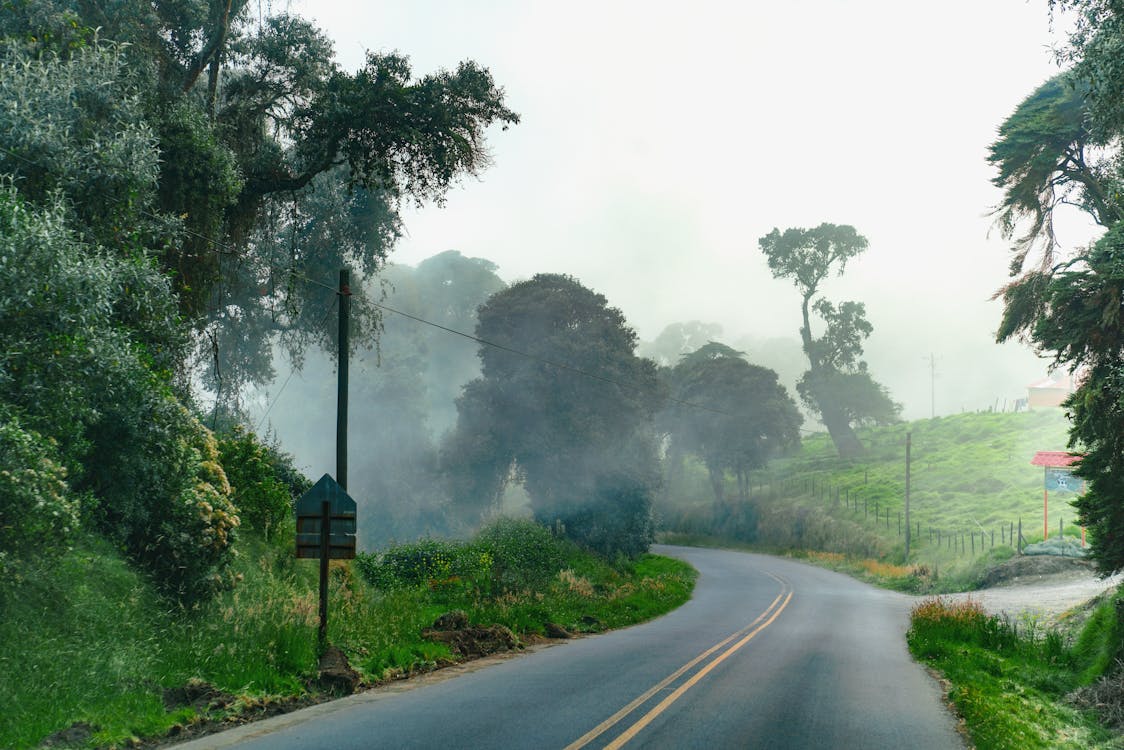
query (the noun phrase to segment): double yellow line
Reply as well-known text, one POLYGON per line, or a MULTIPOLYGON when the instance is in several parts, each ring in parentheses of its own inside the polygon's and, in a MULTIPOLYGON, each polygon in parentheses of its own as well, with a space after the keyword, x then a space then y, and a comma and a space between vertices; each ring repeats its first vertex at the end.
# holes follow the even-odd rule
POLYGON ((767 608, 752 622, 700 654, 636 698, 617 712, 566 747, 565 750, 580 750, 613 727, 651 699, 656 693, 664 689, 717 652, 725 648, 723 651, 605 746, 605 750, 616 750, 622 747, 718 665, 741 648, 772 623, 787 606, 794 594, 786 581, 770 573, 782 586, 782 590, 767 608))

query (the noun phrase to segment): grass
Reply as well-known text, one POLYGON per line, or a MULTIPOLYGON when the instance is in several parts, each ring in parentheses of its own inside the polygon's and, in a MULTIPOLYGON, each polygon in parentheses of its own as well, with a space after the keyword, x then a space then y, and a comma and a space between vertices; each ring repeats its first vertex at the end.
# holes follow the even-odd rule
POLYGON ((1097 715, 1071 698, 1075 690, 1088 682, 1093 653, 1104 647, 1102 626, 1086 626, 1081 639, 1102 641, 1096 649, 1068 645, 1058 631, 1042 631, 1025 624, 1020 634, 1017 625, 987 614, 972 600, 952 602, 932 597, 914 607, 907 639, 912 654, 941 672, 950 684, 949 698, 967 725, 973 743, 978 750, 1049 748, 1116 748, 1124 746, 1122 738, 1100 724, 1097 715))
MULTIPOLYGON (((984 568, 1010 554, 1009 530, 1021 520, 1023 537, 1030 543, 1043 540, 1043 469, 1029 465, 1037 450, 1062 450, 1066 446, 1068 423, 1059 409, 1030 412, 964 414, 858 431, 867 451, 857 460, 840 459, 826 433, 806 438, 798 452, 770 463, 769 468, 753 473, 749 506, 717 516, 702 466, 689 461, 683 471, 668 479, 668 495, 661 505, 668 542, 710 537, 719 542, 752 544, 756 549, 782 554, 837 553, 846 559, 835 567, 893 587, 915 592, 971 589, 984 568), (911 548, 907 561, 899 516, 904 516, 905 478, 905 433, 911 432, 911 548), (864 561, 916 567, 916 573, 870 570, 864 561)), ((1059 520, 1064 520, 1066 537, 1080 537, 1068 496, 1050 495, 1050 537, 1056 536, 1059 520)))
MULTIPOLYGON (((249 536, 239 543, 237 587, 188 612, 170 607, 107 544, 88 537, 54 567, 25 571, 20 584, 0 591, 0 700, 0 748, 34 748, 48 735, 81 722, 93 727, 86 747, 125 747, 139 739, 159 737, 178 726, 257 712, 272 704, 316 699, 317 566, 249 536), (163 703, 166 689, 202 685, 223 700, 168 707, 163 703)), ((359 564, 334 562, 331 571, 329 641, 342 648, 367 685, 452 661, 448 647, 420 637, 438 615, 453 609, 464 609, 473 625, 503 624, 525 637, 542 632, 547 621, 587 632, 635 623, 669 611, 689 598, 695 572, 682 562, 645 554, 636 561, 608 562, 554 539, 557 565, 537 580, 524 581, 506 569, 502 578, 470 582, 426 579, 405 585, 375 586, 367 580, 359 564)), ((512 527, 505 543, 515 547, 536 529, 512 527)), ((441 542, 436 545, 453 551, 459 545, 441 542)))

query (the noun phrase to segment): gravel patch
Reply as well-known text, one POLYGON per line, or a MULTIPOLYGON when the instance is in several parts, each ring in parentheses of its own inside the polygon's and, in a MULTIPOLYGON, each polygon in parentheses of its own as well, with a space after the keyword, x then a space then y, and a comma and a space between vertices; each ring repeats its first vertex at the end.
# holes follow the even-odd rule
POLYGON ((1099 578, 1090 564, 1084 561, 1046 556, 1012 558, 988 575, 993 585, 979 590, 950 596, 954 600, 969 598, 980 603, 987 612, 1019 622, 1029 620, 1045 626, 1056 624, 1062 614, 1111 589, 1118 587, 1124 579, 1120 574, 1107 578, 1099 578))

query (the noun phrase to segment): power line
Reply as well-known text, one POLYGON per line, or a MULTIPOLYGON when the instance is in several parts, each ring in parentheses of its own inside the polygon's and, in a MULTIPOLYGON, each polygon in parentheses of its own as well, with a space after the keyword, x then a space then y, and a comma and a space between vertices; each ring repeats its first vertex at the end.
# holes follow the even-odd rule
MULTIPOLYGON (((640 393, 646 393, 647 389, 640 385, 621 381, 584 370, 575 366, 538 356, 509 346, 484 339, 391 307, 387 305, 367 299, 367 303, 375 307, 454 335, 552 367, 568 371, 595 380, 640 393)), ((746 415, 737 415, 707 406, 668 396, 666 400, 679 405, 708 412, 732 419, 744 419, 746 415)), ((335 291, 334 287, 291 270, 293 275, 308 282, 335 291)), ((815 431, 798 428, 802 432, 816 435, 815 431)))
MULTIPOLYGON (((462 332, 368 299, 368 303, 372 306, 484 345, 535 361, 548 366, 564 370, 627 390, 644 393, 648 390, 639 384, 628 383, 596 374, 561 362, 554 361, 462 332)), ((182 226, 181 231, 210 244, 229 255, 239 255, 237 248, 182 226)), ((733 419, 740 419, 745 417, 673 397, 667 396, 669 402, 733 419)), ((338 294, 338 288, 314 279, 289 268, 289 274, 310 283, 330 290, 338 294)), ((291 370, 284 383, 260 420, 256 429, 260 429, 261 425, 290 381, 295 371, 291 370)), ((0 146, 0 150, 34 167, 43 168, 40 164, 4 146, 0 146)), ((139 207, 137 212, 157 221, 165 218, 139 207)), ((334 296, 333 301, 318 326, 322 326, 337 302, 334 296)), ((801 432, 808 434, 817 434, 812 430, 797 428, 801 432)))

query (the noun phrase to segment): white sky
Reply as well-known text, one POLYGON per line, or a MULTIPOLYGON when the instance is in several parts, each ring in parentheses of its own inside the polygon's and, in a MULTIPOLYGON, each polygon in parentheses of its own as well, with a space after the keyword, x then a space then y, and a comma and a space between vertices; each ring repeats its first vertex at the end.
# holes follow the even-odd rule
MULTIPOLYGON (((832 300, 863 299, 875 330, 866 348, 872 371, 906 406, 906 417, 929 416, 929 352, 938 356, 937 413, 988 407, 996 399, 1014 399, 1046 366, 1020 347, 991 344, 1001 308, 987 299, 1006 281, 1007 244, 992 231, 987 212, 999 200, 985 156, 998 126, 1024 97, 1057 70, 1049 46, 1056 43, 1045 0, 952 0, 936 3, 812 0, 780 2, 498 1, 309 2, 294 2, 293 10, 316 20, 336 42, 338 61, 349 70, 361 65, 365 49, 404 52, 418 76, 469 58, 489 68, 523 123, 489 135, 495 166, 449 193, 447 205, 406 211, 407 236, 391 258, 410 265, 448 248, 495 261, 508 282, 544 272, 570 273, 620 307, 643 339, 652 339, 669 323, 694 319, 721 323, 730 342, 742 336, 797 336, 799 298, 790 283, 772 280, 756 241, 774 227, 851 223, 870 240, 870 250, 825 290, 832 300)), ((1060 240, 1085 240, 1081 228, 1060 240)))

